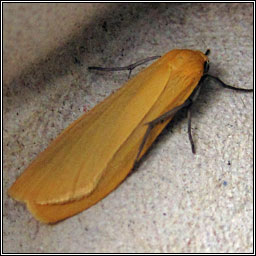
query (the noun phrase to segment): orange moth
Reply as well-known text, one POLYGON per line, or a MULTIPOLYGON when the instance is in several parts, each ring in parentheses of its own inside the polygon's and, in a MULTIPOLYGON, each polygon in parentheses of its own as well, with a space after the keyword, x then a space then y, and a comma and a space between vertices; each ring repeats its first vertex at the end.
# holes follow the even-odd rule
MULTIPOLYGON (((74 215, 90 207, 102 199, 118 186, 126 177, 132 169, 134 164, 138 162, 156 138, 179 109, 189 107, 197 97, 200 87, 207 79, 213 79, 219 84, 227 88, 248 92, 253 89, 235 88, 225 84, 219 79, 208 74, 208 50, 205 54, 199 51, 177 49, 167 53, 127 82, 122 87, 99 104, 90 111, 84 114, 63 131, 28 167, 15 182, 8 191, 9 195, 15 199, 24 202, 35 218, 46 223, 53 223, 74 215)), ((191 134, 190 117, 189 119, 189 138, 194 152, 194 146, 191 134)), ((126 68, 131 70, 135 65, 126 68)), ((103 68, 90 68, 94 69, 105 69, 103 68)))

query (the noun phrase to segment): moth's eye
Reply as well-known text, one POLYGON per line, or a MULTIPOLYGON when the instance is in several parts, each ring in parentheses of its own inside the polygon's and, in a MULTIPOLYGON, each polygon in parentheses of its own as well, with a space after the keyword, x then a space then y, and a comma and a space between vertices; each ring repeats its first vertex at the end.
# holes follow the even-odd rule
POLYGON ((204 64, 204 73, 207 73, 209 70, 209 61, 205 61, 204 64))

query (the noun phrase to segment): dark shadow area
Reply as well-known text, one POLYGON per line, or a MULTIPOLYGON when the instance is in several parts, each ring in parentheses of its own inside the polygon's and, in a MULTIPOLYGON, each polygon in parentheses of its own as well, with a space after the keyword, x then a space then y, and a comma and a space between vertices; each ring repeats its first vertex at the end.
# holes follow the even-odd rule
MULTIPOLYGON (((109 9, 105 17, 101 17, 95 16, 90 25, 81 29, 82 33, 73 36, 69 41, 48 53, 48 55, 38 62, 33 64, 25 70, 9 84, 4 87, 4 95, 8 94, 5 87, 10 87, 19 80, 23 80, 23 84, 33 89, 34 85, 30 84, 27 84, 27 79, 32 76, 35 79, 34 84, 40 83, 42 81, 48 81, 56 77, 61 76, 67 72, 72 66, 76 65, 80 66, 87 63, 88 60, 91 61, 90 57, 95 53, 104 52, 107 48, 111 48, 114 43, 116 48, 120 48, 120 52, 113 52, 109 59, 109 63, 118 56, 124 47, 129 47, 124 50, 127 50, 132 47, 131 41, 132 39, 132 32, 131 34, 131 38, 122 38, 122 31, 125 29, 135 31, 137 22, 153 9, 157 9, 159 13, 170 8, 175 12, 175 7, 176 3, 172 4, 164 3, 156 4, 158 3, 117 3, 109 9), (133 23, 129 23, 132 19, 133 23)), ((14 93, 16 88, 12 88, 14 93)))

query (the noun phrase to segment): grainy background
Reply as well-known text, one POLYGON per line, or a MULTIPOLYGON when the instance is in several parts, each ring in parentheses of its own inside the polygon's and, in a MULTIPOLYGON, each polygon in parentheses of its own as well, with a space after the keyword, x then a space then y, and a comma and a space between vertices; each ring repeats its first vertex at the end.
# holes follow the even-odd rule
POLYGON ((193 109, 192 124, 197 153, 192 155, 187 136, 187 121, 183 112, 174 119, 141 162, 137 172, 128 177, 119 187, 106 198, 89 209, 56 225, 47 225, 39 223, 32 217, 23 204, 18 203, 7 196, 6 191, 24 169, 59 133, 86 110, 90 109, 123 84, 127 79, 127 72, 110 73, 88 72, 87 67, 91 65, 122 66, 149 56, 162 54, 174 48, 185 48, 202 50, 211 49, 210 59, 211 63, 210 73, 233 85, 249 88, 253 88, 253 3, 153 3, 85 4, 63 4, 60 9, 60 4, 4 4, 4 61, 5 73, 3 97, 4 138, 3 203, 3 252, 15 253, 92 252, 195 252, 250 253, 253 249, 253 95, 237 93, 211 84, 206 85, 193 109))

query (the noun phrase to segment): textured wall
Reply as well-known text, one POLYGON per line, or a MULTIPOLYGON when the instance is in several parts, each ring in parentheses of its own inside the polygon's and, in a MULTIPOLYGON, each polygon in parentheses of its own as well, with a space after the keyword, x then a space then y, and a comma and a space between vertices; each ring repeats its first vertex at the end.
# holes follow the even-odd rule
MULTIPOLYGON (((253 251, 253 95, 239 93, 218 87, 213 83, 206 83, 192 109, 192 128, 197 154, 192 155, 187 133, 187 120, 183 112, 173 120, 141 162, 136 172, 131 175, 112 193, 93 207, 56 225, 43 225, 34 220, 23 204, 16 202, 7 196, 6 191, 24 169, 63 129, 122 85, 127 80, 128 72, 106 73, 88 71, 87 67, 92 65, 111 66, 123 66, 152 55, 161 55, 175 48, 189 48, 204 51, 210 47, 210 73, 235 86, 253 88, 253 4, 235 3, 120 3, 122 4, 73 5, 45 4, 41 11, 38 4, 5 4, 5 20, 10 20, 9 24, 17 24, 7 29, 5 21, 5 48, 5 66, 11 82, 5 84, 3 92, 4 149, 3 178, 3 252, 15 253, 100 252, 142 252, 247 253, 253 251), (26 9, 15 15, 12 10, 26 9), (82 16, 90 6, 89 16, 82 16), (8 30, 12 39, 6 40, 8 30), (54 22, 55 16, 60 18, 54 22)), ((135 74, 144 67, 138 67, 131 75, 135 74)))
POLYGON ((37 4, 25 3, 3 3, 3 49, 4 71, 4 83, 8 83, 14 78, 18 76, 29 67, 47 56, 51 52, 64 45, 73 35, 81 33, 84 26, 90 24, 93 20, 95 16, 103 15, 104 11, 112 5, 110 4, 100 4, 82 3, 78 4, 66 3, 41 3, 37 4))

